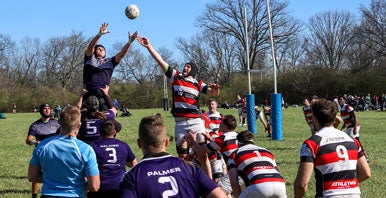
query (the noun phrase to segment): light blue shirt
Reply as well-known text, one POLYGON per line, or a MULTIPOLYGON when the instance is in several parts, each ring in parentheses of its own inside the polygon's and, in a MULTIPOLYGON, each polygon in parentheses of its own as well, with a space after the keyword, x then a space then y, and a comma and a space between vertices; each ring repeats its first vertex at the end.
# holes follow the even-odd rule
POLYGON ((67 197, 84 197, 86 185, 85 178, 87 176, 94 176, 99 174, 98 165, 96 159, 96 155, 92 147, 74 137, 70 137, 63 135, 57 135, 44 140, 34 149, 30 164, 42 167, 43 177, 42 195, 60 196, 67 197))

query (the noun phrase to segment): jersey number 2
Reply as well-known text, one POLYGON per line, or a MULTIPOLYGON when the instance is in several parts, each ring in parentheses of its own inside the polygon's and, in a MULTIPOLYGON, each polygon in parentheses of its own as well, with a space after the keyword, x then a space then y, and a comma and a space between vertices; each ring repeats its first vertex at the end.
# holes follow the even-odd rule
POLYGON ((162 197, 164 198, 168 198, 169 196, 173 196, 177 195, 179 191, 178 188, 176 180, 173 176, 163 176, 165 177, 160 177, 158 180, 158 182, 163 184, 167 183, 171 183, 170 184, 172 188, 171 190, 167 190, 162 193, 162 197))

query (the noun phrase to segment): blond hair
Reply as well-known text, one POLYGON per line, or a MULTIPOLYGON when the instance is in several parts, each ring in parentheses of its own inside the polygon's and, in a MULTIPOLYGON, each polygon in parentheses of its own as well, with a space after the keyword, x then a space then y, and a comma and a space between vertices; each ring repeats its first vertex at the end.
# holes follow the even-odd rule
POLYGON ((164 122, 162 117, 158 115, 153 115, 155 116, 149 116, 142 118, 142 119, 139 125, 139 129, 138 134, 139 138, 142 142, 144 147, 151 148, 151 147, 156 148, 157 148, 162 145, 167 137, 166 132, 166 127, 164 126, 164 122))
POLYGON ((80 123, 81 115, 80 110, 78 107, 74 106, 68 106, 61 112, 60 117, 58 122, 59 122, 61 130, 61 132, 68 133, 76 129, 80 123))

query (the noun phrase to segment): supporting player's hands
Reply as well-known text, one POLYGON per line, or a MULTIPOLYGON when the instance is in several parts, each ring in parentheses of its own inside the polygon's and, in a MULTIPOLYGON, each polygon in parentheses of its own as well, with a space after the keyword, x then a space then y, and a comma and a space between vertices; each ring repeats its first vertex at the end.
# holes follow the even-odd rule
POLYGON ((103 23, 100 28, 98 35, 100 35, 100 36, 107 33, 109 33, 111 32, 107 29, 108 23, 103 23))
POLYGON ((100 90, 101 90, 103 94, 107 96, 109 91, 109 87, 110 86, 106 85, 105 88, 100 88, 100 90))
POLYGON ((88 92, 87 89, 83 88, 81 92, 81 96, 83 96, 88 92))
POLYGON ((150 46, 150 44, 149 39, 145 38, 146 37, 137 36, 137 40, 142 46, 146 47, 150 46))
POLYGON ((210 141, 212 141, 212 137, 207 133, 200 133, 204 136, 205 140, 210 141))
POLYGON ((128 34, 129 43, 131 43, 137 38, 138 34, 137 30, 136 33, 135 31, 133 35, 129 34, 131 33, 129 31, 128 34))
POLYGON ((187 131, 189 132, 184 136, 184 138, 187 143, 189 147, 194 146, 192 145, 196 142, 197 134, 198 133, 192 133, 191 131, 187 131))

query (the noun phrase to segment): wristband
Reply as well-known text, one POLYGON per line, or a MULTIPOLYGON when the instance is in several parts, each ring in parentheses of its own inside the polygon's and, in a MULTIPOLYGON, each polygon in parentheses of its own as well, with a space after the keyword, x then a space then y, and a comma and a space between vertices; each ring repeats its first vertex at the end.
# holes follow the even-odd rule
POLYGON ((36 140, 32 140, 30 144, 31 145, 35 145, 37 141, 36 140))

